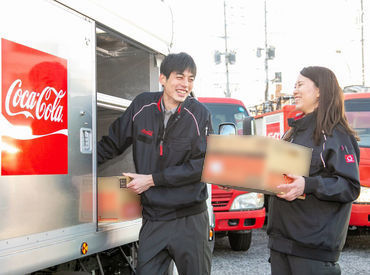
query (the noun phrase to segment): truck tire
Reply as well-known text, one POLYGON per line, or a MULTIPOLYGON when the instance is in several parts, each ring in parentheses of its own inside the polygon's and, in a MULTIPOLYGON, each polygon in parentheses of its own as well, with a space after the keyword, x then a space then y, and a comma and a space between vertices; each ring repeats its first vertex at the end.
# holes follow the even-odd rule
POLYGON ((252 233, 251 231, 247 232, 243 231, 237 231, 235 232, 229 231, 228 234, 229 243, 231 247, 232 250, 237 251, 246 251, 250 248, 251 242, 252 233))

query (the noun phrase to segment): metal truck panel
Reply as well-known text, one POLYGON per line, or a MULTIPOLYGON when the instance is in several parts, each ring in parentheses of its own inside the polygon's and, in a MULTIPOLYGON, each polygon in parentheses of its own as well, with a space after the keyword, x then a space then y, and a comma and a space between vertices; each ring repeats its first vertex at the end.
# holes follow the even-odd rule
POLYGON ((172 22, 172 17, 170 8, 162 1, 158 0, 141 0, 137 1, 121 0, 106 0, 102 1, 90 0, 57 0, 61 3, 76 10, 98 22, 130 38, 143 45, 150 45, 150 48, 162 54, 167 54, 171 46, 173 37, 172 22))
POLYGON ((59 263, 77 256, 81 240, 96 233, 96 207, 95 180, 93 168, 93 122, 95 99, 95 23, 87 18, 67 9, 52 1, 25 1, 17 0, 2 2, 0 10, 1 65, 1 158, 0 213, 4 222, 0 223, 0 265, 2 274, 18 274, 59 263), (85 211, 82 216, 80 210, 83 203, 85 211))
MULTIPOLYGON (((0 250, 8 247, 10 243, 3 240, 25 236, 93 222, 93 199, 90 204, 91 216, 81 219, 79 210, 81 201, 80 192, 82 184, 93 192, 92 159, 92 150, 82 153, 80 147, 81 128, 89 129, 93 128, 92 119, 93 94, 95 90, 95 27, 94 22, 65 9, 53 2, 40 0, 36 1, 8 1, 0 7, 0 31, 2 52, 1 56, 2 68, 2 99, 1 122, 7 127, 1 127, 2 145, 0 199, 1 203, 0 214, 5 222, 0 224, 0 250), (55 94, 59 89, 44 92, 48 85, 57 87, 57 81, 67 81, 65 91, 61 90, 66 104, 60 105, 55 94), (23 145, 22 152, 7 150, 4 143, 13 146, 23 145), (60 114, 60 121, 44 109, 58 107, 54 112, 60 114), (37 99, 33 108, 27 105, 32 99, 32 91, 37 99), (58 75, 66 73, 66 79, 60 79, 58 75), (28 168, 27 172, 19 168, 15 165, 28 168), (55 100, 51 102, 46 100, 54 96, 55 100), (58 170, 60 166, 66 166, 65 170, 58 170), (61 129, 57 128, 60 123, 64 124, 61 129), (12 83, 17 83, 12 91, 12 83), (50 163, 52 159, 59 163, 50 163), (42 167, 51 167, 47 171, 42 167), (10 162, 14 167, 7 167, 10 162), (60 160, 62 154, 65 160, 60 160), (19 128, 19 124, 26 128, 19 128), (22 159, 18 156, 22 153, 22 159)), ((40 238, 27 238, 26 242, 38 242, 40 238)), ((60 232, 61 237, 65 234, 60 232)))
POLYGON ((1 156, 0 214, 4 220, 0 225, 0 274, 20 274, 27 273, 82 257, 80 248, 84 241, 89 245, 87 255, 137 241, 142 219, 115 223, 97 223, 96 176, 120 175, 124 171, 134 171, 130 151, 102 167, 96 168, 96 142, 107 130, 108 124, 121 115, 136 95, 144 91, 159 90, 158 77, 161 60, 170 47, 172 36, 172 19, 169 8, 161 1, 92 1, 13 0, 1 2, 0 7, 0 49, 1 75, 0 120, 1 156), (43 141, 59 137, 61 142, 50 143, 43 141), (40 148, 31 144, 38 139, 40 148), (24 154, 25 158, 16 158, 16 154, 24 154), (32 150, 23 145, 30 143, 32 150), (14 145, 23 144, 21 149, 14 145), (55 85, 49 83, 57 79, 55 85), (30 123, 35 118, 36 124, 30 123))
MULTIPOLYGON (((0 251, 0 274, 23 274, 35 271, 40 269, 69 261, 83 256, 80 249, 83 242, 88 243, 88 252, 86 256, 114 247, 120 246, 124 243, 130 243, 138 240, 138 233, 141 226, 141 219, 133 221, 109 226, 109 230, 104 229, 98 232, 92 231, 88 231, 82 232, 78 235, 73 234, 62 239, 43 242, 39 242, 31 247, 24 247, 20 250, 16 249, 5 251, 0 251)), ((75 231, 74 227, 71 231, 75 231)))

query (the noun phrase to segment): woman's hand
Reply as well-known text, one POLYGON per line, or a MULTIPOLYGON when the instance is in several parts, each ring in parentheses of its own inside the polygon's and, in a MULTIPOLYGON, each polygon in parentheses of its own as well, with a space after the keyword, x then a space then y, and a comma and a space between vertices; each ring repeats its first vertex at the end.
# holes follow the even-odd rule
POLYGON ((305 179, 301 176, 289 175, 286 176, 292 180, 292 182, 291 183, 283 184, 276 187, 280 190, 281 190, 281 193, 277 194, 278 197, 284 199, 288 201, 292 201, 304 194, 305 183, 305 179))

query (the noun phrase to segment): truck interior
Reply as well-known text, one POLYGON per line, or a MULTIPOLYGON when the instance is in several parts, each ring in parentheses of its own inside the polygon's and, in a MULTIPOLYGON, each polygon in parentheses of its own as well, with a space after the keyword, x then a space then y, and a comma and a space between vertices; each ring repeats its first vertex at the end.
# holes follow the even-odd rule
POLYGON ((234 123, 238 132, 241 132, 242 130, 243 119, 248 116, 248 113, 244 107, 239 105, 234 104, 216 103, 211 103, 203 102, 207 107, 210 111, 212 115, 212 125, 214 133, 218 134, 220 124, 228 122, 234 123))
MULTIPOLYGON (((101 137, 108 134, 110 124, 124 113, 124 112, 136 95, 142 92, 147 91, 159 90, 158 78, 160 61, 162 57, 155 52, 136 43, 102 26, 96 28, 96 82, 97 91, 96 110, 97 114, 96 119, 96 140, 99 141, 101 137)), ((97 166, 97 177, 122 176, 122 172, 136 172, 133 163, 131 147, 121 155, 101 165, 97 166)), ((98 230, 111 226, 117 226, 118 223, 126 223, 131 221, 123 221, 118 219, 107 222, 98 221, 98 230)))

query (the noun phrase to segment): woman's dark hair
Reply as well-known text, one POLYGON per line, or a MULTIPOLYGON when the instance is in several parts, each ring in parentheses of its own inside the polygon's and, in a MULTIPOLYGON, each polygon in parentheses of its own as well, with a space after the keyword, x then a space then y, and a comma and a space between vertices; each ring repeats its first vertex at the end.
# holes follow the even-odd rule
POLYGON ((353 135, 357 138, 356 134, 349 124, 345 114, 343 92, 339 85, 335 74, 328 68, 316 66, 310 66, 302 69, 300 73, 303 76, 308 78, 314 82, 315 86, 319 88, 319 101, 318 106, 315 111, 317 119, 316 122, 316 127, 313 134, 314 142, 318 145, 323 134, 332 135, 334 128, 339 125, 348 133, 353 135))
POLYGON ((194 76, 195 78, 197 69, 196 70, 196 65, 192 57, 186 53, 183 52, 176 54, 168 54, 162 62, 160 68, 160 73, 164 75, 168 78, 172 72, 182 73, 186 70, 189 70, 194 76))

